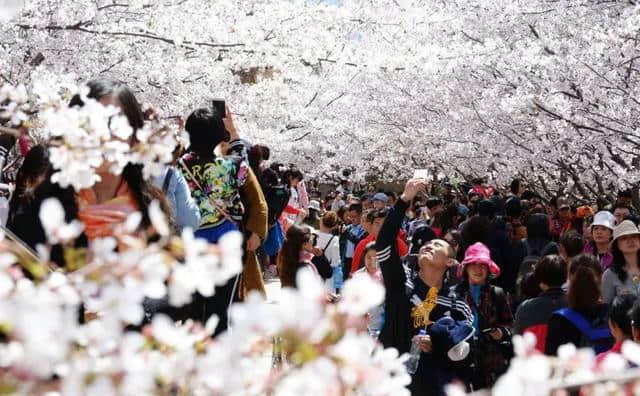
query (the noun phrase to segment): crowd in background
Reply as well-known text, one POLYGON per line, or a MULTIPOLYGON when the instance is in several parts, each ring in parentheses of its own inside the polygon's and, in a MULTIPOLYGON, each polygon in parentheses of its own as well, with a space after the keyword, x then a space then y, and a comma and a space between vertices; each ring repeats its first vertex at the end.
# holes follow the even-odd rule
POLYGON ((533 333, 537 338, 536 350, 554 356, 561 345, 571 343, 578 347, 591 347, 601 363, 608 354, 619 353, 623 340, 638 339, 637 325, 640 306, 636 296, 640 289, 640 232, 630 190, 620 191, 613 203, 602 199, 592 205, 577 205, 564 196, 547 200, 527 189, 523 181, 516 179, 507 188, 489 187, 479 178, 468 184, 454 185, 445 180, 438 183, 420 181, 420 192, 410 191, 411 180, 402 195, 386 191, 352 192, 347 181, 318 201, 312 200, 305 222, 311 230, 320 228, 320 235, 333 234, 339 241, 328 256, 320 245, 324 257, 330 257, 333 272, 327 283, 329 292, 338 292, 344 279, 365 274, 384 283, 387 293, 385 305, 370 314, 370 332, 386 346, 394 346, 402 352, 410 352, 413 343, 420 340, 423 352, 412 385, 413 394, 441 393, 445 383, 455 379, 463 381, 470 390, 490 387, 507 368, 513 353, 511 339, 514 334, 533 333), (469 325, 451 325, 447 334, 463 333, 470 343, 470 353, 460 361, 434 353, 434 328, 444 316, 469 325), (433 252, 445 251, 440 257, 433 252))
MULTIPOLYGON (((414 357, 412 392, 416 394, 440 394, 449 381, 462 380, 470 390, 490 387, 507 368, 513 353, 513 334, 535 333, 539 352, 553 356, 564 343, 593 349, 603 362, 608 354, 619 353, 623 340, 640 338, 640 305, 636 297, 640 284, 640 233, 631 191, 620 191, 615 202, 600 200, 592 205, 578 206, 565 197, 544 200, 517 178, 505 189, 474 179, 470 183, 428 182, 420 177, 409 180, 401 194, 388 191, 356 192, 346 178, 330 194, 320 195, 317 181, 309 181, 297 166, 273 161, 268 147, 242 139, 234 124, 231 110, 207 106, 192 110, 183 123, 192 144, 177 149, 173 160, 155 180, 145 180, 140 165, 128 164, 121 174, 112 174, 108 163, 99 169, 100 180, 91 188, 77 192, 50 182, 53 171, 46 146, 27 147, 11 138, 0 140, 2 161, 17 143, 24 157, 14 180, 3 180, 13 185, 5 226, 32 249, 47 241, 38 214, 43 200, 55 196, 63 204, 68 222, 78 218, 84 225, 84 235, 75 242, 78 248, 118 232, 132 213, 141 212, 140 230, 149 229, 151 202, 158 202, 176 232, 191 227, 197 236, 216 244, 228 231, 241 231, 245 237, 244 272, 218 288, 212 298, 196 294, 191 303, 181 307, 170 306, 166 299, 145 299, 147 319, 161 311, 176 320, 194 319, 204 322, 213 314, 220 318, 215 335, 227 330, 227 309, 232 302, 244 299, 250 290, 265 292, 264 279, 278 278, 284 287, 304 288, 295 277, 300 268, 309 268, 325 281, 328 299, 338 299, 345 279, 368 276, 385 285, 386 302, 368 313, 368 331, 386 347, 391 346, 414 357)), ((143 112, 131 89, 114 80, 97 80, 89 83, 89 97, 121 109, 133 129, 140 129, 146 119, 156 117, 154 111, 143 112)), ((54 247, 51 257, 61 266, 67 265, 66 258, 54 247)), ((84 106, 79 97, 74 97, 69 106, 84 106)))

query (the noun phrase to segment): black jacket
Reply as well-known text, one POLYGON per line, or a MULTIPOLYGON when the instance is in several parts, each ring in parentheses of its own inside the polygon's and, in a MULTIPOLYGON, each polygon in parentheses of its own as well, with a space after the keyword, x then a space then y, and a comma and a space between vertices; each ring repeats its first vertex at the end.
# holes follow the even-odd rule
MULTIPOLYGON (((386 290, 385 305, 385 321, 379 339, 384 346, 397 348, 401 354, 410 351, 412 337, 417 334, 422 326, 415 323, 412 314, 413 304, 411 299, 424 301, 430 288, 418 277, 410 277, 411 271, 403 264, 399 255, 396 241, 408 204, 399 199, 386 218, 376 241, 377 259, 381 269, 386 290)), ((431 354, 422 353, 417 372, 412 378, 411 392, 415 395, 438 395, 443 394, 443 387, 455 377, 455 368, 452 362, 437 358, 431 354)), ((473 318, 469 306, 463 301, 456 298, 452 291, 447 285, 443 285, 437 296, 437 301, 430 313, 428 318, 432 323, 444 316, 450 316, 456 320, 467 320, 471 325, 473 318)))
POLYGON ((515 316, 514 331, 515 334, 522 334, 527 329, 533 326, 544 325, 548 324, 549 320, 554 312, 567 306, 566 293, 560 288, 552 288, 536 297, 525 301, 519 306, 515 316))

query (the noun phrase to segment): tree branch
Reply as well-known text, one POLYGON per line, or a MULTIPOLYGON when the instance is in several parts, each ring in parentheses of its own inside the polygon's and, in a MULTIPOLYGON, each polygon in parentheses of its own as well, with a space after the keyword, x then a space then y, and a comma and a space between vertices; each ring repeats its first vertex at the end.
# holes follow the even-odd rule
MULTIPOLYGON (((91 21, 82 21, 74 24, 65 26, 51 25, 41 27, 30 25, 20 24, 16 25, 21 29, 30 30, 72 31, 75 31, 97 35, 135 37, 159 41, 162 42, 173 45, 179 45, 175 40, 156 35, 155 33, 149 32, 133 32, 111 31, 98 31, 85 28, 84 26, 90 25, 91 21)), ((196 41, 184 41, 179 44, 183 48, 194 49, 189 46, 198 46, 214 48, 227 48, 244 47, 245 43, 231 43, 227 44, 223 43, 195 42, 196 41)))

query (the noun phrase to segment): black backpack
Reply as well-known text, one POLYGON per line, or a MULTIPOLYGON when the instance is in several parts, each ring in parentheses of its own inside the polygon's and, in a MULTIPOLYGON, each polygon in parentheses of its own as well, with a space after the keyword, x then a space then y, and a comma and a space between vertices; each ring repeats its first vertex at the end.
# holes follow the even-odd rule
POLYGON ((264 192, 264 193, 268 208, 268 224, 273 226, 288 204, 290 196, 290 191, 285 185, 273 185, 267 187, 264 192))

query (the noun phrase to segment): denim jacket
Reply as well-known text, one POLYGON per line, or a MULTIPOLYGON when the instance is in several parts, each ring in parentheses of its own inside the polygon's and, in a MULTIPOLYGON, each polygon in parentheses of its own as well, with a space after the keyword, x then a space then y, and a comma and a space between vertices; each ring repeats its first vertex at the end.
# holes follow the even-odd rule
POLYGON ((181 232, 183 228, 189 227, 194 231, 199 228, 201 218, 199 209, 195 201, 192 197, 188 185, 181 172, 174 167, 166 166, 161 175, 155 178, 154 183, 158 188, 162 189, 164 185, 166 176, 170 167, 172 170, 172 174, 169 180, 167 191, 165 193, 168 200, 174 213, 177 231, 181 232))

